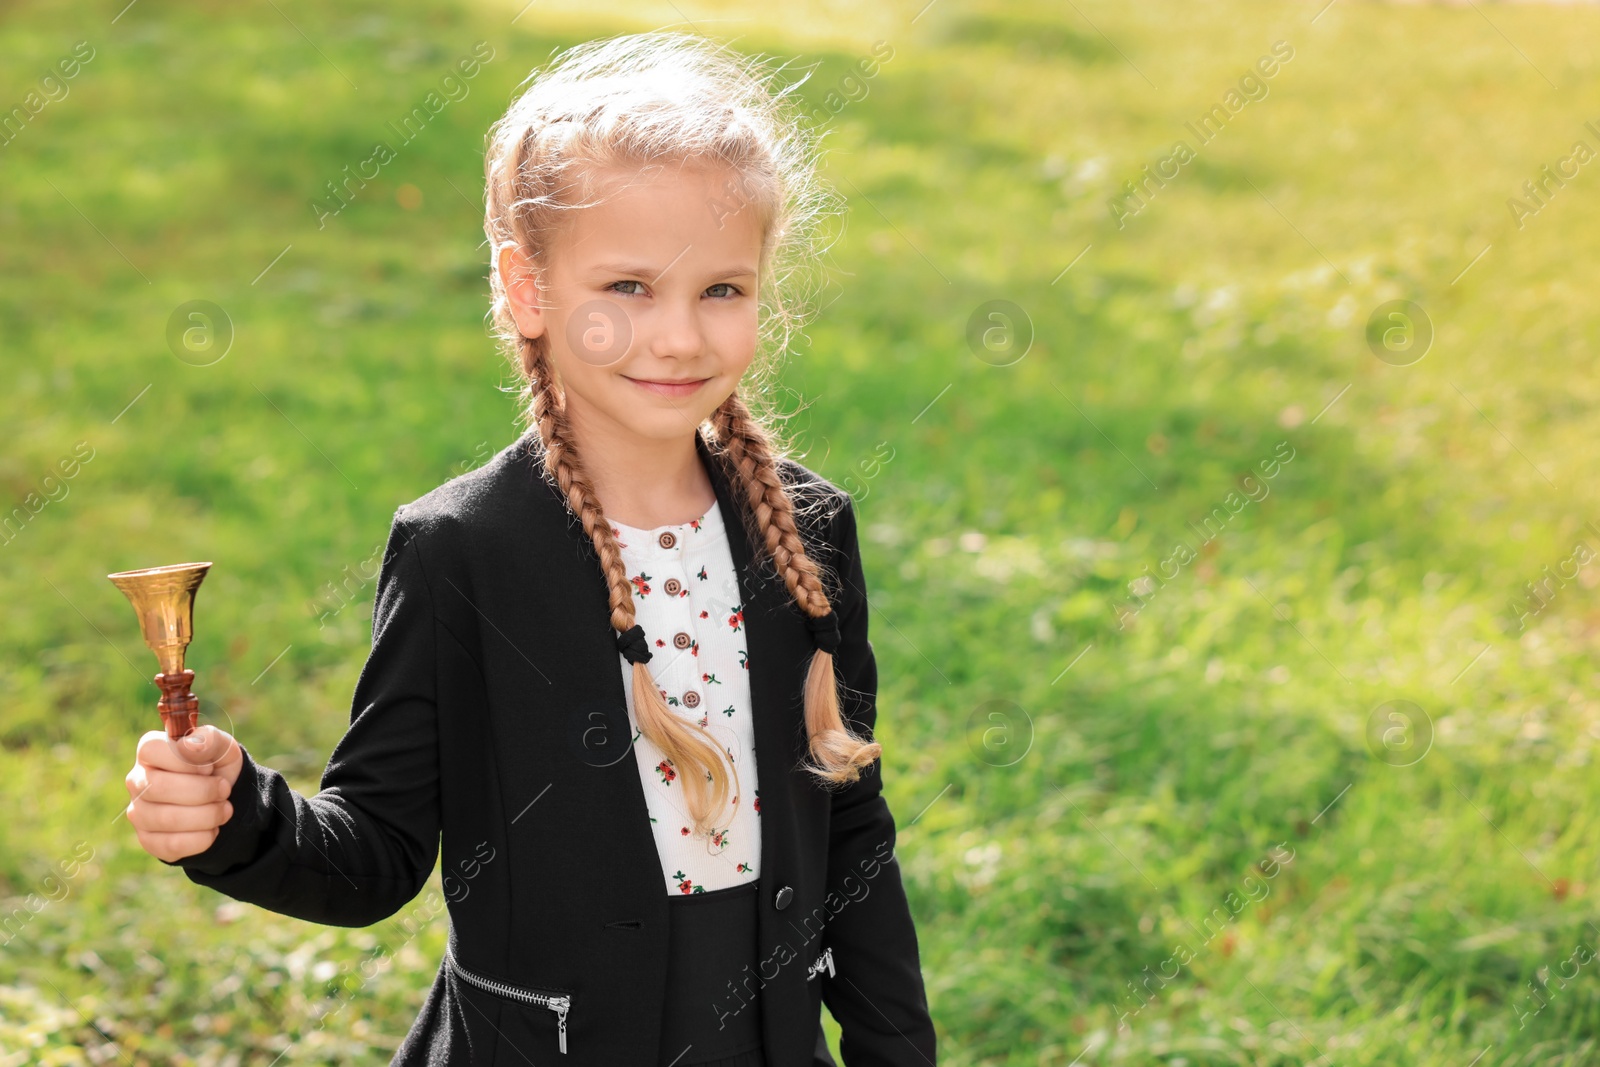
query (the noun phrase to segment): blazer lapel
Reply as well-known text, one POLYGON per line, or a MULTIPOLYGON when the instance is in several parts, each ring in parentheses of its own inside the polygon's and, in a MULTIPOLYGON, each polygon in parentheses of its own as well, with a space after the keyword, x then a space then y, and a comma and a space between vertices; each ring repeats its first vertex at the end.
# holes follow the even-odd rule
MULTIPOLYGON (((800 862, 801 837, 793 789, 805 787, 804 773, 792 770, 806 752, 803 682, 815 644, 790 593, 765 552, 757 555, 744 521, 748 506, 729 469, 710 452, 697 431, 696 442, 715 487, 743 597, 746 621, 755 753, 761 805, 762 861, 758 876, 761 886, 757 925, 764 980, 766 962, 782 958, 779 946, 796 936, 790 914, 781 913, 802 881, 800 862), (782 902, 774 904, 781 889, 782 902)), ((769 1040, 782 1044, 793 1036, 773 1029, 776 1020, 765 1019, 769 1040)), ((780 980, 790 983, 792 993, 801 987, 796 968, 781 969, 780 980)))

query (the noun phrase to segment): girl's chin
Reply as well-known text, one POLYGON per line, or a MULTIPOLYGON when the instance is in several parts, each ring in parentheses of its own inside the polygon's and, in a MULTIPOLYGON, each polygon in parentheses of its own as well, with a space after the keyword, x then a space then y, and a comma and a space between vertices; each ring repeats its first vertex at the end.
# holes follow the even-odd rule
POLYGON ((733 392, 736 385, 720 378, 709 379, 684 397, 669 397, 643 387, 619 373, 613 387, 600 395, 579 396, 568 389, 568 412, 586 424, 596 415, 645 436, 667 441, 690 435, 726 401, 733 392))

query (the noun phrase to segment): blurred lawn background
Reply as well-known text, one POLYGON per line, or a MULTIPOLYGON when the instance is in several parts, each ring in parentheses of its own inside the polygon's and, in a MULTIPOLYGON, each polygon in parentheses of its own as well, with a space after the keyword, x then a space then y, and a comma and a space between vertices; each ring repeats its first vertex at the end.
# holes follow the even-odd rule
POLYGON ((1600 13, 1583 6, 1221 2, 647 3, 131 4, 8 4, 0 16, 0 107, 19 105, 83 41, 93 57, 0 148, 0 506, 22 517, 0 539, 0 1063, 240 1064, 384 1062, 410 1026, 444 948, 445 916, 427 897, 370 930, 323 929, 226 901, 142 853, 121 813, 135 738, 157 724, 152 658, 107 571, 210 558, 189 659, 204 712, 309 793, 342 731, 370 637, 371 583, 360 578, 394 511, 514 438, 510 380, 489 339, 480 196, 482 137, 518 82, 556 47, 632 29, 689 27, 815 70, 802 93, 827 120, 828 177, 849 200, 822 315, 795 346, 782 382, 803 460, 859 497, 882 683, 879 736, 946 1064, 1585 1064, 1600 1056, 1594 748, 1600 739, 1595 499, 1600 163, 1584 161, 1519 228, 1506 202, 1583 142, 1600 150, 1600 13), (221 306, 236 332, 225 358, 179 360, 166 339, 174 309, 199 299, 221 306), (1366 322, 1389 300, 1415 301, 1436 333, 1424 359, 1375 359, 1366 322), (391 129, 483 41, 494 53, 469 86, 403 147, 391 129), (1208 144, 1188 130, 1280 41, 1294 53, 1208 144), (1197 154, 1120 229, 1107 206, 1182 138, 1197 154), (396 158, 323 226, 311 204, 382 139, 396 158), (968 344, 970 320, 993 299, 1026 313, 1006 359, 968 344), (1227 523, 1192 562, 1161 566, 1219 505, 1227 523), (1261 499, 1237 507, 1242 477, 1287 454, 1261 499))

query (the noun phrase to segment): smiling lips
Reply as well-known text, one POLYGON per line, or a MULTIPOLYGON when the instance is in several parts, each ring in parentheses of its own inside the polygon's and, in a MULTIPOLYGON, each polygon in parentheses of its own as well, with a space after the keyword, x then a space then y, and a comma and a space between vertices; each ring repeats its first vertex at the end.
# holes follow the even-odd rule
POLYGON ((690 379, 674 381, 656 381, 636 379, 624 375, 629 381, 646 390, 664 396, 676 398, 686 397, 694 393, 710 379, 690 379))

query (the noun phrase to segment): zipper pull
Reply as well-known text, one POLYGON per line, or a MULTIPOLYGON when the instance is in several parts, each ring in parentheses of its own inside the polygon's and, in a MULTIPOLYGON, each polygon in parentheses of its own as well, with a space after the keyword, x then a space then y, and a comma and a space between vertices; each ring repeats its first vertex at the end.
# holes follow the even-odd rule
POLYGON ((824 955, 828 972, 831 978, 835 976, 835 970, 831 946, 825 951, 824 955))
POLYGON ((568 1052, 567 1039, 567 1016, 570 1005, 570 997, 562 996, 551 1001, 558 1014, 559 1045, 560 1051, 564 1054, 568 1052))

